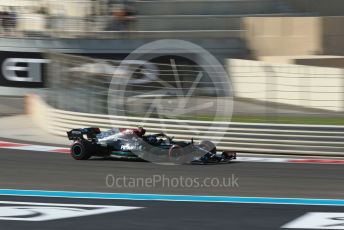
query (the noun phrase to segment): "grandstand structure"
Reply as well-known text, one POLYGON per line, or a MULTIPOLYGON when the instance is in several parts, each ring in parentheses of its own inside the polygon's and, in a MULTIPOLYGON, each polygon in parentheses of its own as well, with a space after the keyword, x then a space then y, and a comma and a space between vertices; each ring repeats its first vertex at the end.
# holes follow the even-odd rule
MULTIPOLYGON (((247 58, 252 56, 250 50, 255 50, 250 39, 245 32, 248 28, 245 18, 250 17, 261 17, 259 18, 326 16, 340 15, 344 8, 344 4, 339 0, 333 0, 327 1, 315 0, 311 2, 307 0, 173 0, 169 1, 161 0, 101 0, 97 1, 91 0, 63 0, 59 1, 47 0, 2 0, 1 5, 2 11, 15 11, 17 20, 15 37, 41 38, 82 39, 85 47, 78 47, 78 49, 89 49, 92 54, 94 49, 94 40, 101 39, 103 44, 113 52, 112 47, 128 47, 120 50, 125 53, 136 48, 137 44, 141 44, 148 40, 157 39, 187 39, 204 47, 221 59, 232 57, 247 58), (123 4, 131 6, 135 12, 135 19, 125 31, 116 29, 112 26, 114 22, 113 13, 118 7, 123 7, 123 4), (86 40, 93 40, 92 44, 86 40), (113 40, 117 41, 114 46, 113 40)), ((50 48, 59 50, 67 48, 74 52, 73 40, 63 40, 60 47, 55 44, 48 44, 50 48)), ((26 48, 32 45, 29 40, 20 43, 27 43, 26 48)), ((1 33, 2 37, 8 38, 8 34, 1 33)), ((7 40, 1 41, 6 47, 7 40)))
MULTIPOLYGON (((256 66, 260 67, 261 79, 255 77, 252 83, 262 85, 263 92, 260 97, 260 101, 278 103, 283 99, 282 103, 308 107, 312 104, 315 109, 327 109, 328 101, 337 101, 329 108, 334 111, 344 111, 344 93, 337 86, 341 81, 344 64, 344 46, 341 41, 344 37, 344 16, 344 0, 178 0, 25 0, 1 0, 1 11, 11 11, 16 18, 16 27, 9 30, 2 25, 0 31, 2 62, 9 58, 43 58, 46 51, 94 57, 101 59, 122 60, 139 47, 152 41, 163 39, 180 39, 191 42, 202 47, 216 57, 227 68, 231 78, 240 80, 249 75, 257 76, 256 66), (313 73, 320 71, 325 75, 334 75, 333 85, 328 85, 324 93, 324 84, 331 81, 315 81, 316 88, 305 86, 301 80, 290 86, 281 85, 274 77, 287 74, 289 79, 314 79, 313 73), (132 15, 130 22, 123 27, 114 26, 118 21, 118 11, 130 7, 132 15), (231 67, 229 59, 249 59, 263 62, 255 63, 241 62, 231 67), (298 68, 297 65, 302 65, 338 68, 330 69, 298 68), (278 95, 277 91, 285 92, 282 99, 274 100, 278 95), (315 96, 314 91, 323 95, 329 94, 327 98, 315 96), (283 68, 289 72, 281 71, 280 64, 289 64, 283 68), (321 100, 321 103, 309 103, 313 100, 321 100)), ((234 94, 254 100, 258 97, 253 93, 244 91, 234 94)), ((163 49, 158 52, 171 56, 180 54, 180 50, 163 49)), ((183 53, 196 62, 201 54, 183 53)), ((246 81, 235 88, 248 89, 246 81)), ((281 82, 290 81, 281 76, 281 82)), ((181 61, 179 65, 191 64, 181 61)), ((42 87, 41 83, 36 87, 42 87)))
MULTIPOLYGON (((53 50, 74 53, 100 53, 104 52, 115 53, 129 53, 136 48, 150 40, 159 39, 186 39, 205 48, 222 61, 229 57, 246 58, 250 56, 249 49, 246 45, 244 34, 244 18, 248 16, 271 16, 306 15, 307 11, 301 12, 291 6, 287 0, 178 0, 166 1, 162 0, 140 1, 103 0, 99 1, 89 0, 63 0, 59 1, 45 0, 5 0, 1 2, 2 10, 15 10, 17 15, 16 42, 27 50, 38 49, 48 47, 53 50), (127 31, 120 31, 112 28, 113 18, 112 14, 116 7, 120 7, 124 2, 136 10, 135 18, 127 31), (51 39, 59 41, 51 43, 51 39), (97 44, 98 39, 103 40, 97 44)), ((11 39, 13 34, 2 33, 1 43, 6 47, 14 46, 11 39)))
POLYGON ((197 39, 211 39, 204 42, 212 43, 215 49, 219 50, 227 55, 239 57, 248 54, 242 38, 243 26, 243 17, 250 16, 284 16, 296 13, 289 6, 286 0, 235 0, 225 1, 221 0, 207 1, 184 0, 180 1, 126 1, 136 10, 136 17, 129 32, 123 31, 115 31, 111 28, 112 10, 119 5, 120 1, 64 0, 60 1, 42 0, 35 1, 31 0, 4 0, 0 3, 5 9, 10 6, 17 11, 18 23, 17 28, 24 36, 33 37, 73 38, 124 39, 134 40, 168 38, 197 39))

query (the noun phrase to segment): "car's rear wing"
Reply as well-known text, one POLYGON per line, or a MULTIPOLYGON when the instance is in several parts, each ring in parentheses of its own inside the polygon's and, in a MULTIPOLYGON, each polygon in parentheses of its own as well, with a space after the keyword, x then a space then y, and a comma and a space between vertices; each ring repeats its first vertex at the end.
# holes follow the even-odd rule
POLYGON ((79 129, 73 129, 67 132, 68 139, 71 140, 92 139, 96 138, 96 135, 101 133, 100 129, 98 128, 81 128, 79 129))

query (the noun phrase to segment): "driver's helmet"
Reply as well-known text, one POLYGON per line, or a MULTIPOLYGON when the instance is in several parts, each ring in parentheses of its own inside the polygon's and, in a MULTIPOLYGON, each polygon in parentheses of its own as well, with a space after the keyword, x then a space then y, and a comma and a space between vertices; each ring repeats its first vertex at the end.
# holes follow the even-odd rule
POLYGON ((146 137, 148 138, 147 139, 149 143, 154 144, 158 143, 158 140, 156 136, 154 135, 150 135, 146 137))
POLYGON ((137 131, 136 135, 138 135, 140 137, 144 136, 146 132, 146 128, 145 130, 142 126, 139 126, 137 129, 137 131))
POLYGON ((144 133, 145 135, 146 130, 144 128, 140 127, 136 128, 120 128, 120 133, 121 135, 131 137, 135 135, 138 137, 143 137, 144 133))

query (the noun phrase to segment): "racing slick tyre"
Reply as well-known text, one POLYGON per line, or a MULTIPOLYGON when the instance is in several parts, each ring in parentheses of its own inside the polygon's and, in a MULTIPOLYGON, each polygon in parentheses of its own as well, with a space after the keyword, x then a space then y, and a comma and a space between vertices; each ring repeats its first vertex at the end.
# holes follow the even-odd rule
POLYGON ((177 145, 172 146, 169 150, 169 159, 171 162, 179 164, 184 162, 184 152, 181 146, 177 145))
POLYGON ((222 161, 226 162, 236 159, 236 152, 232 151, 223 151, 221 156, 222 160, 222 161))
POLYGON ((216 154, 216 147, 214 143, 210 141, 204 140, 200 142, 199 146, 204 149, 211 153, 216 154))
POLYGON ((85 140, 77 140, 79 141, 75 141, 71 147, 71 156, 76 160, 87 160, 92 156, 94 148, 93 147, 91 143, 85 140))

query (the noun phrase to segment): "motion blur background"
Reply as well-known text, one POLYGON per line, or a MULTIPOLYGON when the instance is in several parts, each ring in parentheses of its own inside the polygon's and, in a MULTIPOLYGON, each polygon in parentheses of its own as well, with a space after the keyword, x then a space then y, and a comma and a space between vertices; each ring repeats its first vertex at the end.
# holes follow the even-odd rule
MULTIPOLYGON (((342 42, 344 35, 344 2, 340 0, 155 0, 148 1, 90 0, 0 0, 0 55, 1 71, 0 75, 1 115, 30 114, 46 130, 61 135, 68 129, 77 126, 99 125, 103 128, 109 127, 100 119, 109 114, 118 116, 211 121, 258 122, 291 124, 344 125, 344 46, 342 42), (147 51, 141 59, 125 63, 126 70, 120 69, 121 61, 136 49, 147 43, 161 39, 181 39, 202 47, 219 61, 219 65, 211 65, 213 73, 204 70, 210 64, 203 60, 203 54, 195 50, 164 49, 147 51), (122 84, 111 80, 124 77, 128 79, 124 88, 118 87, 109 93, 109 88, 122 84), (147 113, 157 96, 161 106, 147 113), (222 66, 227 73, 215 79, 208 75, 218 74, 222 66), (118 100, 109 105, 108 95, 115 95, 118 100), (218 116, 218 112, 229 108, 234 112, 218 116), (60 113, 74 117, 55 116, 60 113), (196 106, 191 111, 189 103, 196 106), (33 92, 40 97, 32 97, 33 92), (212 103, 215 97, 218 104, 212 103), (188 102, 183 101, 188 95, 188 102)), ((119 120, 117 126, 133 125, 119 120)))

